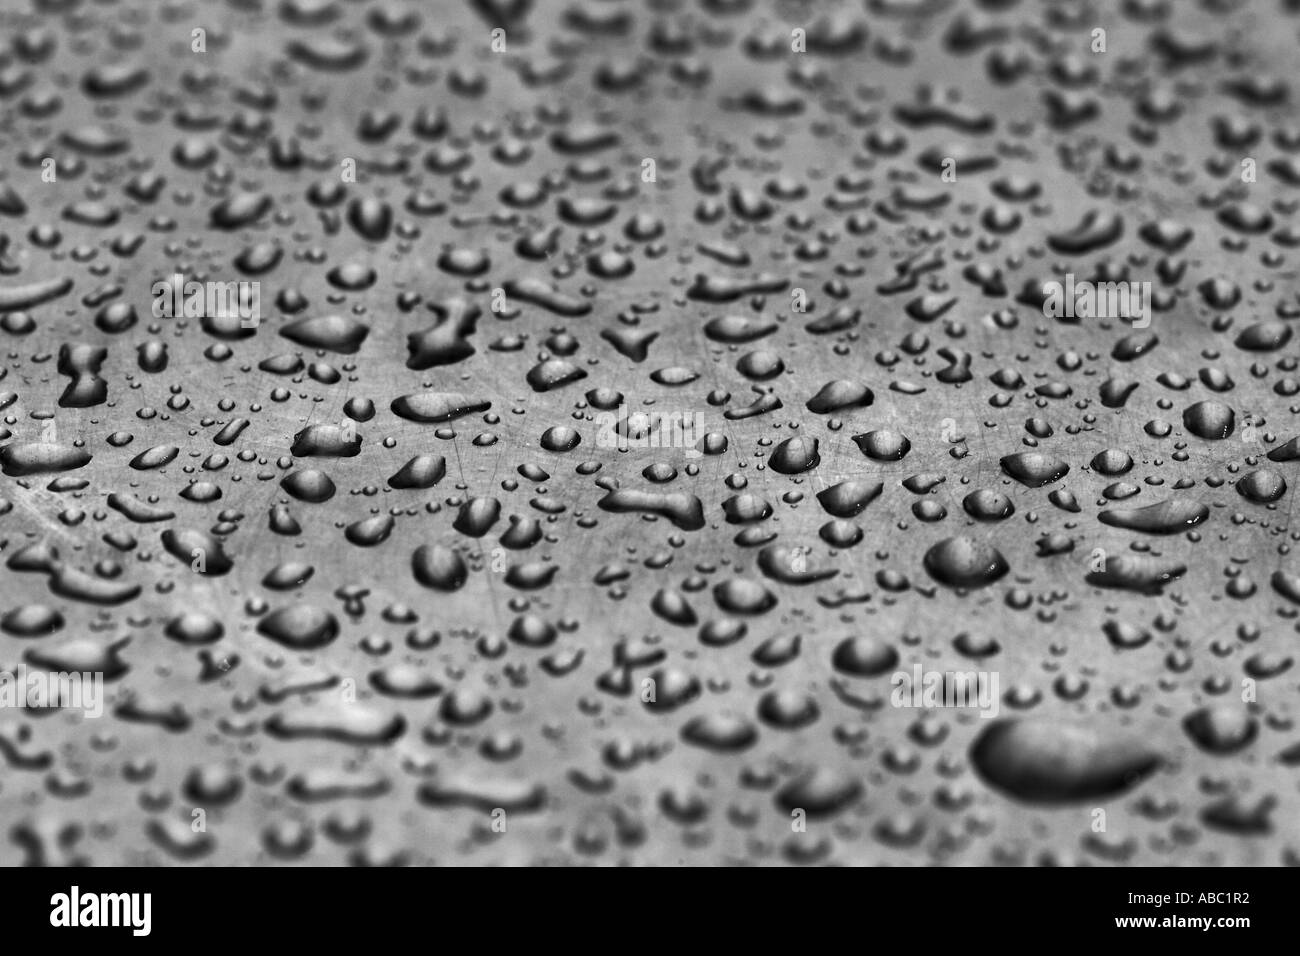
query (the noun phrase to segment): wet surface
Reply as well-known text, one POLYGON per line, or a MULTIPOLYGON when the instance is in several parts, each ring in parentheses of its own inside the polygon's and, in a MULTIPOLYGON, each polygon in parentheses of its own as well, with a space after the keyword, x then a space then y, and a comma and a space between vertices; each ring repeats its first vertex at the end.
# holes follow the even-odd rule
POLYGON ((1300 570, 1292 551, 1300 404, 1295 346, 1300 143, 1291 70, 1300 17, 1296 3, 1134 1, 1074 4, 908 0, 776 5, 747 0, 117 3, 36 0, 0 9, 0 471, 0 667, 101 676, 104 711, 0 706, 0 863, 1293 864, 1300 861, 1296 652, 1300 570), (1142 296, 1142 310, 1106 311, 1108 283, 1142 296), (963 674, 986 696, 961 697, 963 674))

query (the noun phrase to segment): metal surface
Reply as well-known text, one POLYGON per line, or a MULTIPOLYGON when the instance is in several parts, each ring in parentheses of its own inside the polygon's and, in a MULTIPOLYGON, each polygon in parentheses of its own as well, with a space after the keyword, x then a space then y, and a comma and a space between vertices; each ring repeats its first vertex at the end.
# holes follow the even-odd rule
POLYGON ((731 0, 543 3, 6 2, 0 75, 4 505, 0 512, 0 665, 104 676, 105 711, 0 707, 0 863, 318 864, 411 863, 1286 864, 1297 858, 1294 492, 1297 151, 1294 4, 875 1, 801 6, 731 0), (191 315, 164 314, 155 282, 256 283, 256 322, 208 297, 191 315), (1137 315, 1057 314, 1042 286, 1137 282, 1137 315), (664 416, 645 443, 624 437, 651 411, 664 416), (955 672, 972 675, 976 698, 953 697, 955 672))

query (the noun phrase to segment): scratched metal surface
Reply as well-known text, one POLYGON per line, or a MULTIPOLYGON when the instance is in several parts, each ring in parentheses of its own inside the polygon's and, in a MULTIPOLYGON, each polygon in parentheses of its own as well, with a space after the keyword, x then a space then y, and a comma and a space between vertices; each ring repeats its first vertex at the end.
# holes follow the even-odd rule
POLYGON ((0 236, 4 502, 0 519, 0 665, 105 674, 105 714, 0 708, 0 863, 203 864, 1289 864, 1297 861, 1294 497, 1296 192, 1300 144, 1290 77, 1299 22, 1295 3, 764 2, 77 2, 5 0, 0 11, 0 236), (1151 323, 1047 316, 1033 290, 1064 276, 1152 283, 1151 323), (155 315, 154 284, 177 273, 198 282, 258 281, 260 320, 155 315), (997 679, 987 708, 897 706, 895 686, 918 669, 997 679), (611 446, 602 411, 685 415, 684 447, 611 446))

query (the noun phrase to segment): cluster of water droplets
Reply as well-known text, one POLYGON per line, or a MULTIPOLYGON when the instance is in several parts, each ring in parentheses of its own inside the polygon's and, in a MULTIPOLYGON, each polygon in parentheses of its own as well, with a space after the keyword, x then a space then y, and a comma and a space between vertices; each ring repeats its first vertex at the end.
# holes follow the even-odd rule
POLYGON ((1067 6, 1011 0, 872 0, 831 5, 728 0, 624 2, 245 0, 223 4, 40 0, 0 14, 0 344, 0 668, 101 674, 108 695, 102 718, 67 709, 0 708, 2 862, 692 863, 1298 862, 1294 648, 1300 589, 1289 516, 1300 450, 1294 322, 1300 140, 1290 80, 1296 6, 1127 0, 1067 6), (998 674, 997 711, 897 705, 893 678, 914 671, 998 674), (1068 276, 1082 283, 1150 283, 1149 319, 1049 314, 1044 285, 1068 276), (261 314, 158 312, 190 282, 257 284, 261 314))

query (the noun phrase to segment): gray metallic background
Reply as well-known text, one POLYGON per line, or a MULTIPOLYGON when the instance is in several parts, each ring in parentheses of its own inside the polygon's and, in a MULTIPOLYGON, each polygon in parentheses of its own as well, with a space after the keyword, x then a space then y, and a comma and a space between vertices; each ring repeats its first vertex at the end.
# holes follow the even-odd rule
POLYGON ((1249 2, 625 2, 82 2, 0 1, 0 307, 3 504, 0 508, 0 665, 104 671, 106 715, 0 710, 0 863, 319 864, 1291 864, 1299 860, 1295 650, 1300 571, 1291 552, 1297 403, 1295 250, 1300 148, 1292 80, 1300 4, 1249 2), (1152 282, 1157 307, 1148 330, 1114 319, 1051 320, 1026 292, 1062 275, 1152 282), (152 284, 179 272, 192 279, 260 281, 259 325, 153 315, 152 284), (891 677, 916 667, 999 675, 999 714, 891 706, 891 677), (702 417, 700 448, 603 448, 595 417, 615 391, 630 408, 702 417), (429 487, 393 487, 392 476, 418 455, 443 456, 446 474, 429 487), (837 519, 817 495, 848 479, 866 484, 837 519), (1050 482, 1019 481, 1003 459, 1024 452, 1050 482), (1173 501, 1154 517, 1100 515, 1173 501), (846 406, 808 404, 829 383, 846 406))

